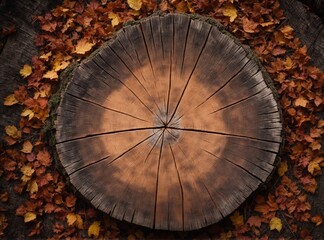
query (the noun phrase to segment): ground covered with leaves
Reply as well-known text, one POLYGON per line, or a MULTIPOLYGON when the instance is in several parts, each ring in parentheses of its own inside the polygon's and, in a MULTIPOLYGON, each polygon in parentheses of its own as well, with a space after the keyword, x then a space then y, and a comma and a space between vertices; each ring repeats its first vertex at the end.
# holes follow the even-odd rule
POLYGON ((87 4, 81 1, 66 0, 54 9, 42 16, 34 16, 35 21, 41 32, 34 41, 39 48, 39 55, 33 57, 31 65, 25 64, 20 70, 21 84, 14 92, 5 98, 4 105, 8 108, 15 105, 23 106, 18 126, 10 125, 5 127, 6 134, 1 144, 0 167, 1 181, 9 185, 0 191, 0 236, 10 238, 15 235, 17 224, 25 225, 20 236, 42 238, 117 238, 124 237, 129 239, 156 238, 216 238, 227 239, 234 238, 247 239, 256 238, 265 239, 282 237, 292 239, 313 239, 312 230, 323 223, 321 213, 313 213, 310 198, 317 192, 317 181, 324 163, 321 141, 323 134, 324 121, 321 115, 323 108, 323 93, 324 73, 310 65, 306 47, 295 37, 293 28, 285 23, 285 17, 277 0, 244 1, 232 0, 209 1, 205 0, 167 0, 157 3, 153 0, 133 0, 121 1, 93 0, 87 4), (279 99, 283 112, 285 139, 284 148, 281 154, 281 162, 268 185, 251 196, 242 207, 221 222, 201 230, 187 233, 155 231, 115 220, 96 210, 71 187, 62 173, 57 167, 46 129, 51 123, 51 106, 57 104, 56 98, 51 98, 58 88, 60 81, 60 74, 72 64, 81 61, 113 36, 126 22, 141 19, 158 11, 197 14, 214 18, 225 26, 228 31, 252 48, 272 78, 279 95, 279 99))

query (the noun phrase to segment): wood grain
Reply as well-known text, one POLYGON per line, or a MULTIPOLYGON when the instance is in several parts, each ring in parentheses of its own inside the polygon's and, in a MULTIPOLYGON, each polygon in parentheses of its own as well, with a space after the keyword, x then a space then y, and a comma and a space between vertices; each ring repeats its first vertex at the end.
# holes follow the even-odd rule
POLYGON ((63 99, 58 109, 56 128, 57 149, 61 162, 75 187, 98 208, 116 218, 151 228, 170 230, 193 230, 215 223, 234 211, 261 183, 266 181, 273 170, 282 141, 282 126, 280 112, 274 96, 257 61, 238 42, 214 25, 198 19, 194 20, 185 15, 169 14, 161 16, 152 16, 122 30, 116 34, 116 38, 100 49, 96 55, 84 61, 74 70, 72 79, 63 95, 63 99))

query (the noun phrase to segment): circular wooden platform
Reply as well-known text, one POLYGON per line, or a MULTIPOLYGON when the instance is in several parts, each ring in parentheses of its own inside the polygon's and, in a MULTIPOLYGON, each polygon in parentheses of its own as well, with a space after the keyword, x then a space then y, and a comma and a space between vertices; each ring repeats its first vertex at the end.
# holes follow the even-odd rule
POLYGON ((271 90, 268 86, 258 64, 239 43, 215 26, 198 19, 194 20, 185 15, 171 14, 162 16, 153 16, 125 28, 117 34, 116 38, 109 42, 94 55, 83 62, 74 70, 72 79, 63 95, 63 99, 59 107, 56 125, 57 150, 61 161, 73 185, 96 207, 118 219, 157 229, 180 230, 197 229, 219 221, 238 207, 271 174, 282 140, 282 126, 279 109, 271 90))

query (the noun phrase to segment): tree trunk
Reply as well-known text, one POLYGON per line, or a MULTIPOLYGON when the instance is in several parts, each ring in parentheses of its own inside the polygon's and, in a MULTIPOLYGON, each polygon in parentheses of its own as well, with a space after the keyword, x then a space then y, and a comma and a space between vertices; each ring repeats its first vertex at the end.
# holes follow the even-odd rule
POLYGON ((73 185, 98 208, 118 219, 157 229, 176 230, 193 230, 217 222, 235 210, 261 183, 266 181, 274 168, 282 140, 282 127, 280 111, 270 86, 268 75, 262 71, 257 59, 237 41, 221 28, 200 19, 193 20, 186 15, 171 14, 147 18, 118 32, 116 38, 105 45, 95 54, 80 64, 75 70, 58 109, 56 128, 57 150, 61 161, 73 185))

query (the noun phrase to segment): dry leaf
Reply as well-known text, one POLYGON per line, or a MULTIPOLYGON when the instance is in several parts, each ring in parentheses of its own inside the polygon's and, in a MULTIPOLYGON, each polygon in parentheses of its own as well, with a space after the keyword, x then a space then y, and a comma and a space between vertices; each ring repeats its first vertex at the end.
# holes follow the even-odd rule
POLYGON ((141 9, 142 3, 142 1, 140 0, 127 0, 127 2, 130 8, 132 8, 132 9, 137 11, 141 9))
POLYGON ((240 214, 237 210, 230 218, 233 224, 237 227, 238 227, 244 224, 244 220, 242 215, 240 215, 240 214))
POLYGON ((100 231, 100 223, 99 221, 95 221, 89 226, 88 231, 88 236, 90 237, 94 236, 94 237, 98 238, 100 231))
POLYGON ((256 29, 259 24, 260 23, 255 22, 252 20, 250 20, 245 17, 244 17, 242 21, 243 25, 243 30, 248 33, 255 33, 256 31, 256 29))
POLYGON ((291 58, 289 57, 287 57, 284 63, 286 69, 289 70, 293 68, 294 64, 291 58))
POLYGON ((280 177, 284 175, 287 171, 288 170, 288 166, 287 161, 282 161, 279 166, 278 171, 278 173, 280 177))
POLYGON ((223 15, 229 17, 230 17, 230 22, 233 22, 237 17, 237 11, 234 5, 228 5, 224 7, 223 11, 223 15))
POLYGON ((52 161, 51 162, 51 157, 48 151, 44 149, 44 150, 38 152, 36 159, 42 164, 40 165, 46 166, 50 166, 52 161))
POLYGON ((32 212, 27 212, 24 216, 24 221, 25 223, 30 222, 36 219, 36 214, 32 212))
POLYGON ((78 54, 82 55, 91 50, 92 48, 95 44, 89 42, 88 43, 86 39, 81 39, 77 44, 74 52, 78 54))
POLYGON ((9 125, 5 127, 5 131, 7 135, 15 139, 17 139, 21 138, 22 134, 21 131, 20 131, 13 125, 9 125))
POLYGON ((29 140, 28 140, 23 143, 23 147, 21 151, 22 152, 28 154, 26 153, 31 153, 33 148, 33 146, 29 140))
POLYGON ((120 19, 118 15, 116 13, 112 12, 109 13, 109 18, 111 19, 111 23, 113 27, 118 25, 120 23, 120 19))
POLYGON ((318 225, 322 224, 322 217, 319 215, 311 217, 311 221, 315 224, 317 225, 315 226, 320 226, 318 225))
POLYGON ((30 181, 27 186, 27 191, 29 191, 31 193, 37 193, 38 191, 38 185, 36 181, 34 180, 32 181, 30 181))
POLYGON ((279 232, 281 231, 282 227, 282 223, 280 218, 274 217, 270 220, 269 227, 270 225, 270 230, 274 230, 275 229, 279 232))
POLYGON ((18 103, 19 101, 15 98, 14 94, 10 94, 12 95, 7 96, 4 101, 4 105, 7 106, 11 106, 18 103))
POLYGON ((25 78, 31 75, 32 73, 32 69, 30 65, 25 64, 21 70, 20 71, 21 76, 23 76, 25 78))
POLYGON ((29 181, 31 178, 31 177, 35 171, 32 167, 28 166, 24 166, 20 169, 23 174, 23 176, 21 178, 22 181, 25 182, 29 181))
POLYGON ((56 71, 52 70, 47 72, 43 75, 43 78, 50 79, 51 80, 59 78, 58 77, 58 75, 56 71))
POLYGON ((306 107, 306 106, 308 102, 309 101, 304 98, 304 97, 300 97, 296 99, 294 103, 294 104, 296 107, 299 106, 306 107))
POLYGON ((321 168, 317 162, 313 161, 311 162, 310 162, 307 169, 309 173, 311 173, 313 176, 315 171, 316 172, 317 172, 321 170, 321 168))
POLYGON ((71 226, 73 226, 77 219, 76 214, 72 213, 68 213, 66 217, 68 225, 71 226))
POLYGON ((31 120, 35 115, 35 113, 30 109, 26 108, 26 110, 25 108, 21 114, 21 116, 26 117, 28 116, 28 120, 31 120))

